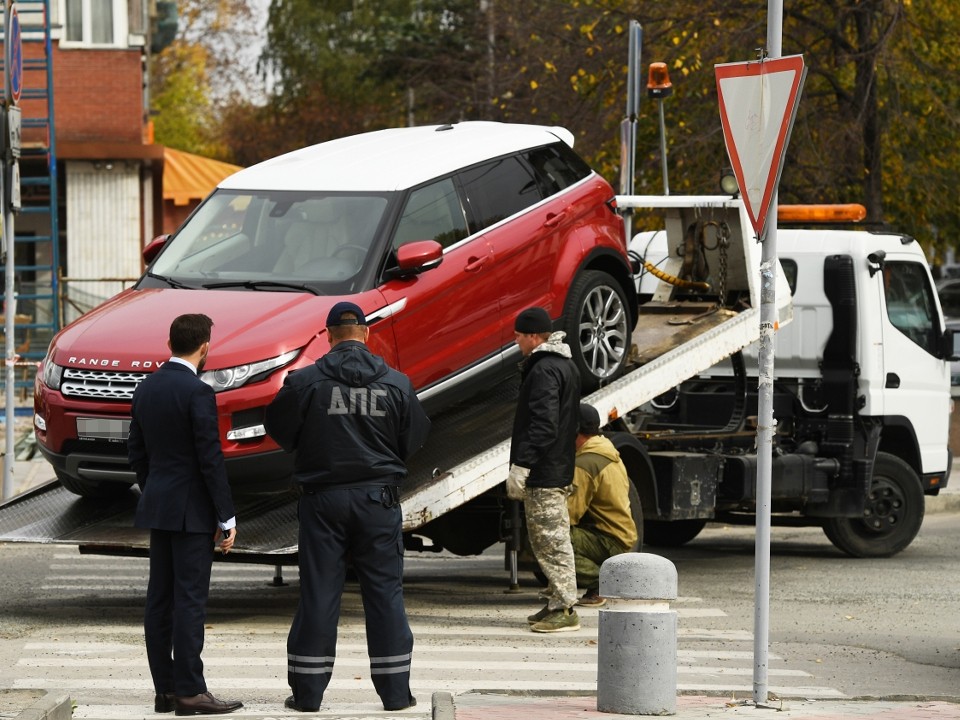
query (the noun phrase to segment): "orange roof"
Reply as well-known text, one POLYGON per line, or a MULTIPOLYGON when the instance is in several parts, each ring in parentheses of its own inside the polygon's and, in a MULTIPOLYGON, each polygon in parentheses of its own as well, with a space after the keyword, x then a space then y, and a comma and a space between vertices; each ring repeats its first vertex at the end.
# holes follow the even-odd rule
POLYGON ((243 167, 164 147, 163 198, 179 206, 188 205, 191 201, 204 199, 223 179, 242 169, 243 167))

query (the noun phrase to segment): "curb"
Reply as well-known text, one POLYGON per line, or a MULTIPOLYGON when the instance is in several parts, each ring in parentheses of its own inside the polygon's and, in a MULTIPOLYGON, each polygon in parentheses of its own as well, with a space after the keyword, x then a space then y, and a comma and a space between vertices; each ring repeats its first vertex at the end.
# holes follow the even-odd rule
POLYGON ((455 720, 455 711, 453 697, 450 692, 434 692, 432 695, 432 720, 455 720))
POLYGON ((16 715, 14 720, 72 720, 72 703, 69 695, 52 695, 48 693, 16 715))
MULTIPOLYGON (((942 490, 940 494, 936 496, 925 496, 925 514, 933 513, 960 512, 960 493, 955 490, 953 486, 948 489, 942 490)), ((956 480, 960 480, 959 474, 956 480)), ((957 485, 960 486, 960 481, 957 485)))

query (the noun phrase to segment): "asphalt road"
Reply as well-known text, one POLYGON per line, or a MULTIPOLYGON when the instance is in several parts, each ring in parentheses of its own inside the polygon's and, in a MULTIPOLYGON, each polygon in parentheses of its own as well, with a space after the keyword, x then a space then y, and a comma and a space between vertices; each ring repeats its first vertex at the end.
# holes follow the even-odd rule
MULTIPOLYGON (((835 549, 817 528, 773 528, 771 547, 769 649, 788 660, 791 668, 805 670, 849 696, 960 696, 960 574, 957 561, 957 539, 960 532, 960 513, 929 513, 918 536, 906 550, 893 558, 866 560, 848 558, 835 549)), ((755 608, 753 527, 710 526, 685 548, 660 552, 677 564, 680 594, 704 596, 724 609, 733 624, 753 629, 755 608)))
MULTIPOLYGON (((769 687, 773 697, 952 697, 960 695, 960 583, 955 555, 960 513, 931 513, 916 541, 899 556, 881 560, 854 560, 839 554, 818 529, 773 528, 770 593, 769 687)), ((0 688, 37 688, 69 693, 79 703, 74 718, 121 718, 143 713, 151 695, 139 624, 146 581, 145 559, 78 555, 73 546, 0 544, 0 617, 0 688)), ((539 607, 534 578, 523 574, 520 593, 505 593, 507 578, 499 548, 472 558, 408 554, 406 588, 408 610, 415 633, 414 692, 426 699, 434 690, 589 694, 596 690, 596 643, 599 610, 581 609, 583 631, 542 637, 529 632, 524 617, 539 607)), ((677 565, 680 597, 672 606, 678 613, 678 691, 750 698, 753 671, 754 571, 752 527, 710 526, 687 547, 660 552, 677 565)), ((218 563, 214 570, 205 655, 210 690, 274 710, 285 696, 284 640, 298 598, 296 568, 285 570, 286 586, 272 588, 273 567, 218 563)), ((377 709, 366 664, 362 612, 356 587, 349 585, 344 600, 338 663, 328 696, 336 708, 377 709)))

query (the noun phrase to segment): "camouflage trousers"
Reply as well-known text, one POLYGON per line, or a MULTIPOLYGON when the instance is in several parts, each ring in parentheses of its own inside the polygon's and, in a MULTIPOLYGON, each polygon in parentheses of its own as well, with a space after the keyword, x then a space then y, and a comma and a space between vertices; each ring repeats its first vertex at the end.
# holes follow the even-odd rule
POLYGON ((604 561, 609 558, 627 552, 613 537, 586 527, 572 526, 570 530, 571 540, 575 558, 576 577, 578 586, 591 590, 598 590, 600 569, 604 561))
POLYGON ((528 486, 525 491, 524 506, 529 541, 537 562, 548 581, 547 589, 540 595, 546 599, 550 610, 572 608, 578 599, 574 555, 571 539, 567 501, 568 488, 540 488, 528 486))

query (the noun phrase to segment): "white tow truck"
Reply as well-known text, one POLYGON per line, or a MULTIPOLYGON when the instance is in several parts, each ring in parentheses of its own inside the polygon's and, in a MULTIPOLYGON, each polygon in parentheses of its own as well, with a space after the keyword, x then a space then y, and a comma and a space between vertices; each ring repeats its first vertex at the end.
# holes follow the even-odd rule
MULTIPOLYGON (((952 460, 947 441, 951 408, 949 363, 957 355, 952 331, 946 329, 932 278, 920 244, 907 236, 835 228, 818 230, 782 228, 778 233, 777 302, 778 323, 774 368, 775 422, 772 492, 774 524, 820 525, 834 546, 857 558, 889 556, 905 549, 916 536, 924 516, 924 495, 936 495, 947 484, 952 460)), ((741 200, 729 197, 619 196, 618 209, 632 208, 642 224, 660 215, 663 229, 637 233, 630 245, 638 264, 639 317, 632 368, 620 379, 584 398, 610 421, 606 428, 621 452, 634 485, 634 516, 642 520, 647 545, 680 545, 695 537, 708 521, 753 522, 757 485, 756 430, 758 370, 760 251, 741 200)), ((484 538, 480 516, 501 506, 501 484, 508 470, 508 439, 452 468, 405 498, 406 528, 444 545, 463 545, 463 534, 484 538)), ((829 208, 790 208, 798 222, 827 212, 827 219, 840 220, 829 208)))

